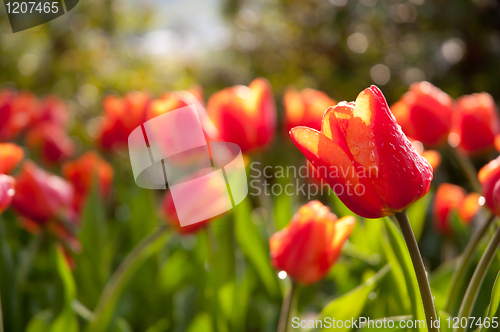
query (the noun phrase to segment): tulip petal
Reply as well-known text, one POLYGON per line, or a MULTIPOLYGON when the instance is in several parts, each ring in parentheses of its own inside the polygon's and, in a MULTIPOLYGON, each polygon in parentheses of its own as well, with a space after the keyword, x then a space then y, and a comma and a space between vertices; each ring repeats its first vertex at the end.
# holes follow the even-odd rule
POLYGON ((334 228, 334 235, 332 243, 332 253, 330 257, 329 256, 329 261, 333 264, 341 253, 342 246, 347 239, 351 233, 355 225, 355 218, 352 216, 346 216, 336 221, 334 228))

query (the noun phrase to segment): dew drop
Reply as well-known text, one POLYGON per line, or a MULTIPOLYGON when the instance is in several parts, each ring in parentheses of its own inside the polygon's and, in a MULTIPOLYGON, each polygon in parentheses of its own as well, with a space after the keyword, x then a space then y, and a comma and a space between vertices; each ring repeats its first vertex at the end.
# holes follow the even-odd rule
POLYGON ((353 156, 356 156, 360 154, 360 150, 359 146, 355 145, 351 147, 350 146, 350 150, 353 156))
POLYGON ((369 155, 369 158, 370 162, 375 162, 375 154, 373 150, 369 155))

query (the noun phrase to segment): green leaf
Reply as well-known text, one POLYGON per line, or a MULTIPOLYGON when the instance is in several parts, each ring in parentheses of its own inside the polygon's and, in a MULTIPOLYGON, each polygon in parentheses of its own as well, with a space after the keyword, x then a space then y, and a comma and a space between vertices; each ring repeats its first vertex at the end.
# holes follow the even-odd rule
POLYGON ((330 187, 327 195, 331 200, 333 207, 334 213, 340 218, 345 216, 354 215, 354 213, 339 199, 337 195, 336 196, 333 191, 330 187))
POLYGON ((425 196, 416 202, 409 208, 407 210, 407 214, 415 237, 418 242, 422 234, 425 224, 427 210, 433 196, 430 190, 425 196))
MULTIPOLYGON (((274 202, 274 217, 276 228, 278 231, 284 228, 290 221, 293 216, 293 206, 294 196, 286 194, 285 189, 280 195, 275 197, 274 202)), ((287 178, 278 178, 279 182, 283 188, 288 188, 286 187, 291 181, 287 178)))
POLYGON ((70 269, 63 254, 62 250, 58 249, 56 252, 56 265, 58 274, 62 282, 64 295, 63 307, 61 312, 54 320, 50 327, 49 331, 54 332, 77 332, 79 329, 77 318, 72 308, 72 302, 76 297, 76 286, 70 269))
POLYGON ((403 316, 387 317, 378 319, 374 319, 364 324, 360 331, 367 331, 388 332, 399 331, 403 331, 406 329, 400 328, 400 322, 411 320, 413 318, 410 314, 409 316, 403 316), (389 320, 394 322, 393 325, 386 322, 384 327, 384 320, 389 321, 389 320), (382 324, 377 326, 377 323, 382 324), (383 326, 379 328, 378 326, 383 326), (393 326, 392 328, 388 326, 393 326))
MULTIPOLYGON (((500 271, 497 275, 492 291, 491 296, 490 304, 489 304, 487 317, 491 320, 496 317, 496 322, 500 321, 500 312, 499 308, 500 302, 500 271)), ((492 324, 491 324, 489 328, 485 328, 484 324, 480 331, 482 332, 491 331, 498 331, 498 325, 495 329, 492 324)))
MULTIPOLYGON (((318 318, 324 321, 325 318, 335 318, 335 320, 340 320, 345 321, 355 319, 361 315, 369 296, 377 287, 380 280, 386 275, 390 268, 387 264, 372 277, 368 279, 362 284, 348 293, 340 297, 333 300, 323 309, 318 318)), ((323 329, 316 329, 316 331, 330 331, 331 329, 323 325, 323 329)), ((349 329, 345 327, 341 328, 335 328, 335 331, 348 331, 349 329)))
POLYGON ((26 332, 45 332, 50 330, 50 323, 52 319, 52 310, 48 309, 39 312, 32 317, 28 323, 26 328, 26 332))
MULTIPOLYGON (((418 320, 425 320, 425 316, 415 273, 409 252, 402 234, 388 218, 384 218, 384 220, 392 249, 397 258, 398 264, 401 268, 405 279, 407 292, 410 299, 412 312, 413 316, 418 320)), ((426 331, 426 328, 420 328, 419 331, 426 331)))
POLYGON ((205 313, 200 313, 194 318, 192 322, 189 326, 186 332, 197 332, 201 331, 206 332, 211 332, 213 331, 212 324, 212 320, 209 314, 205 313))
POLYGON ((264 241, 260 235, 256 225, 252 222, 250 217, 251 213, 251 208, 249 200, 245 199, 237 206, 233 210, 235 218, 235 234, 238 243, 246 257, 254 267, 263 283, 270 296, 276 299, 280 297, 279 293, 280 289, 277 279, 277 275, 273 268, 271 267, 270 262, 268 244, 264 242, 264 241))

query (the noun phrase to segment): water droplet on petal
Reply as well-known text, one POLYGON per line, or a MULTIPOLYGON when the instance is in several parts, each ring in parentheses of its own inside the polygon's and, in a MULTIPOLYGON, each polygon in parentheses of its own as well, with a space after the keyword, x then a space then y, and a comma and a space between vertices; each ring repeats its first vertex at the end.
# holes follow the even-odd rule
POLYGON ((356 156, 360 154, 360 150, 359 146, 355 145, 351 147, 350 146, 350 150, 353 156, 356 156))
POLYGON ((375 154, 373 150, 369 155, 369 158, 370 162, 375 162, 375 154))

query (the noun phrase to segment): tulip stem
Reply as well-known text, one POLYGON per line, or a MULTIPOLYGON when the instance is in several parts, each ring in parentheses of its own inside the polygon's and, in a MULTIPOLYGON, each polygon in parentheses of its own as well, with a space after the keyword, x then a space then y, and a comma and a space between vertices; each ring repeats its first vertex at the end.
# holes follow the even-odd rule
POLYGON ((477 172, 474 166, 468 156, 462 153, 455 148, 449 145, 447 145, 449 151, 452 156, 458 164, 461 169, 466 176, 474 191, 478 193, 482 193, 482 188, 477 177, 477 172))
POLYGON ((159 240, 162 239, 164 234, 167 229, 166 225, 160 225, 155 231, 143 238, 143 240, 137 244, 121 263, 110 278, 103 291, 98 301, 89 330, 98 332, 107 331, 112 318, 113 310, 126 283, 139 266, 141 262, 158 248, 159 240))
POLYGON ((429 284, 426 273, 424 264, 413 232, 405 209, 404 212, 396 213, 395 216, 399 224, 408 248, 413 265, 416 275, 424 309, 428 331, 439 332, 438 328, 434 327, 433 323, 437 320, 437 317, 429 284))
MULTIPOLYGON (((473 306, 478 294, 479 289, 483 281, 487 271, 493 259, 494 255, 500 244, 500 227, 498 227, 493 236, 478 264, 466 291, 466 292, 461 304, 458 315, 459 319, 463 317, 470 317, 473 306)), ((457 332, 466 330, 460 326, 453 331, 457 332)))
POLYGON ((286 332, 290 330, 291 324, 291 320, 296 313, 298 301, 299 286, 296 282, 292 281, 290 290, 287 295, 283 300, 282 308, 281 309, 278 328, 278 332, 286 332))
POLYGON ((480 241, 495 218, 495 215, 491 214, 486 221, 481 224, 473 234, 462 254, 459 258, 456 268, 452 277, 451 284, 449 289, 445 311, 450 314, 453 314, 454 309, 454 305, 458 302, 457 298, 459 294, 460 287, 462 286, 463 279, 466 271, 470 263, 470 261, 480 241))

